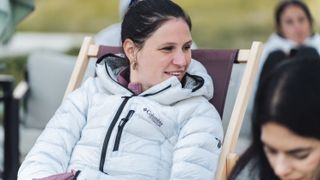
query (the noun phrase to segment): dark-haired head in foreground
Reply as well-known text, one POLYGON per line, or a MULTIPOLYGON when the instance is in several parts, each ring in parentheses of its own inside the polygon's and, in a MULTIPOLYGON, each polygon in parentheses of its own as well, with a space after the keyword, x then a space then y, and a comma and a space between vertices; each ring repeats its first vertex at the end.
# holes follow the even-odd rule
POLYGON ((257 172, 257 176, 262 180, 291 179, 299 179, 318 180, 320 177, 320 112, 319 108, 320 100, 320 58, 316 51, 308 48, 304 48, 298 50, 294 57, 287 57, 279 52, 275 52, 268 60, 274 60, 271 66, 264 70, 263 76, 260 80, 257 92, 255 99, 254 110, 252 117, 252 143, 247 150, 241 157, 231 175, 228 179, 236 179, 244 168, 250 164, 251 166, 249 171, 257 172), (277 58, 283 58, 281 62, 277 58))

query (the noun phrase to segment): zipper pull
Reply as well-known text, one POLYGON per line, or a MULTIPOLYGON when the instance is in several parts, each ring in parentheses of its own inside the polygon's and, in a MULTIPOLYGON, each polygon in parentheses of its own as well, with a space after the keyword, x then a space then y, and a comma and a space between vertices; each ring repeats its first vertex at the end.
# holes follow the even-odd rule
POLYGON ((135 111, 134 110, 130 110, 127 115, 126 117, 121 119, 118 125, 118 130, 116 135, 115 144, 113 150, 113 151, 117 151, 119 148, 120 141, 123 129, 125 125, 132 116, 133 115, 135 111))
POLYGON ((125 123, 131 118, 135 111, 134 110, 130 110, 125 118, 122 118, 120 122, 119 123, 118 127, 120 127, 124 126, 125 123))

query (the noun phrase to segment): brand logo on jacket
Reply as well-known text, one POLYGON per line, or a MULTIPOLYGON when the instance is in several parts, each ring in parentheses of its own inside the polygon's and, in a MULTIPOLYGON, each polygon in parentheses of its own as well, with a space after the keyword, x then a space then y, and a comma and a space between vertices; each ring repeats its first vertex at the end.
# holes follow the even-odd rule
POLYGON ((152 111, 147 108, 143 108, 143 111, 147 113, 149 117, 157 126, 161 127, 163 124, 161 120, 157 117, 156 117, 152 111))

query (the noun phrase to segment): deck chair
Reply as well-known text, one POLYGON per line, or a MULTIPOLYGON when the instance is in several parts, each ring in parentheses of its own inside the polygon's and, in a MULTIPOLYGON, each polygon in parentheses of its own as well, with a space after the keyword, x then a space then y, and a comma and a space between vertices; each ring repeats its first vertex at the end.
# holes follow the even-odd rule
MULTIPOLYGON (((248 102, 255 76, 258 68, 259 60, 262 50, 262 42, 253 42, 251 49, 228 49, 224 50, 200 49, 192 50, 192 58, 201 62, 206 68, 208 72, 213 78, 215 91, 213 99, 210 101, 216 108, 221 116, 223 116, 224 105, 227 93, 232 67, 234 63, 246 63, 246 66, 232 113, 223 144, 218 168, 215 179, 220 180, 226 179, 237 159, 237 154, 234 153, 243 119, 248 102)), ((98 58, 107 53, 121 53, 121 48, 108 46, 99 46, 94 44, 92 37, 85 37, 76 63, 67 88, 65 93, 65 97, 67 95, 79 86, 85 73, 89 60, 93 58, 98 58)))

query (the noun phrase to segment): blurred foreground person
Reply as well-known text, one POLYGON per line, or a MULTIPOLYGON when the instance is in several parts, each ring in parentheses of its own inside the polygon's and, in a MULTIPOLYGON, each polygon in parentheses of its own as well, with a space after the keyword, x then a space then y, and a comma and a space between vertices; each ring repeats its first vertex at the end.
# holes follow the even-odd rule
POLYGON ((284 59, 277 59, 284 55, 274 55, 274 59, 269 59, 279 63, 264 71, 263 75, 260 79, 255 99, 252 121, 252 143, 242 156, 241 156, 229 178, 231 180, 249 180, 275 180, 279 179, 284 180, 294 179, 305 180, 320 180, 320 113, 319 109, 320 99, 320 58, 316 50, 306 48, 301 50, 292 58, 284 59))

